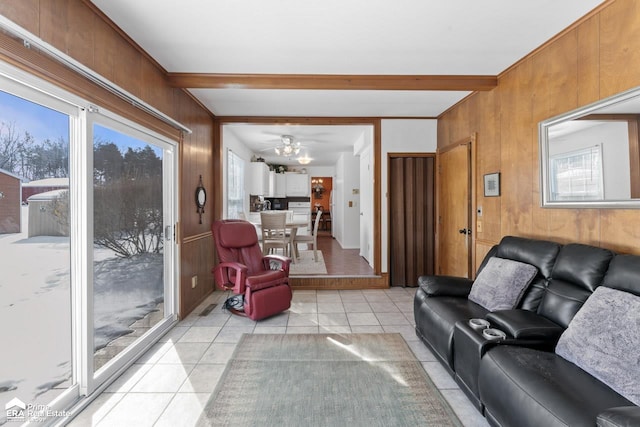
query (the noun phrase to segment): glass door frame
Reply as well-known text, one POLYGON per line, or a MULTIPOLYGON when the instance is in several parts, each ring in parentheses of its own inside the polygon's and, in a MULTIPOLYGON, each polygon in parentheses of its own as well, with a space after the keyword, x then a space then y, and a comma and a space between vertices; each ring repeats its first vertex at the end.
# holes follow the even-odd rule
POLYGON ((178 277, 177 272, 178 248, 174 237, 178 211, 177 194, 177 143, 163 136, 99 107, 91 106, 85 110, 86 120, 86 168, 84 172, 88 204, 86 218, 88 231, 85 251, 87 271, 87 282, 86 297, 83 302, 83 315, 82 324, 88 326, 84 332, 84 355, 86 359, 83 364, 85 371, 83 377, 86 381, 81 387, 83 394, 90 394, 105 387, 109 379, 123 372, 178 321, 177 290, 178 277), (163 187, 164 273, 164 318, 151 328, 146 334, 117 355, 103 367, 94 372, 94 338, 93 245, 93 220, 94 216, 93 189, 93 135, 94 125, 103 126, 154 145, 163 150, 163 187))
MULTIPOLYGON (((70 116, 69 131, 69 213, 71 234, 70 239, 70 257, 71 341, 72 385, 46 405, 53 411, 80 411, 115 378, 124 371, 178 321, 179 246, 176 240, 179 209, 178 175, 179 171, 178 142, 149 130, 134 122, 103 109, 96 108, 84 99, 12 65, 0 60, 0 90, 66 114, 70 116), (100 115, 142 135, 160 142, 159 146, 163 149, 163 209, 165 232, 164 261, 164 318, 139 340, 123 351, 95 375, 93 367, 94 342, 93 335, 93 151, 92 125, 96 120, 98 110, 100 115)), ((60 422, 60 418, 46 420, 53 423, 60 422)))
POLYGON ((82 255, 81 244, 83 232, 81 226, 84 206, 83 197, 78 193, 80 177, 77 170, 82 167, 82 160, 78 155, 82 152, 83 144, 82 126, 84 121, 83 100, 76 96, 65 92, 56 86, 12 66, 0 60, 0 89, 6 92, 47 108, 53 109, 69 116, 69 210, 70 230, 75 231, 70 234, 70 266, 70 308, 71 346, 70 350, 72 385, 51 401, 46 403, 49 409, 55 411, 65 411, 82 396, 81 390, 83 362, 79 354, 82 325, 78 320, 79 308, 82 304, 82 283, 86 283, 82 270, 81 261, 82 255), (72 209, 76 205, 81 209, 72 209))

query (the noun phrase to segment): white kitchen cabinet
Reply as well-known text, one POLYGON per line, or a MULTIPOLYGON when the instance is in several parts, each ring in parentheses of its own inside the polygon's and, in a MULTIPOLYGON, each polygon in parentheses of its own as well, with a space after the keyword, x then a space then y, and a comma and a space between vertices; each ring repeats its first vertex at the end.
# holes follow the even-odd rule
POLYGON ((309 174, 286 173, 286 197, 310 197, 310 189, 309 174))
POLYGON ((278 198, 282 198, 286 197, 286 175, 283 173, 276 173, 275 176, 275 183, 273 197, 278 198))
POLYGON ((269 171, 269 183, 268 192, 264 197, 279 198, 286 198, 286 178, 285 174, 281 173, 277 173, 274 171, 269 171))
POLYGON ((264 194, 265 197, 275 197, 276 188, 275 190, 276 182, 276 175, 275 171, 270 170, 268 176, 268 188, 267 193, 264 194))
POLYGON ((263 162, 251 162, 249 165, 249 181, 248 190, 250 195, 258 195, 267 196, 269 191, 269 168, 267 164, 263 162))

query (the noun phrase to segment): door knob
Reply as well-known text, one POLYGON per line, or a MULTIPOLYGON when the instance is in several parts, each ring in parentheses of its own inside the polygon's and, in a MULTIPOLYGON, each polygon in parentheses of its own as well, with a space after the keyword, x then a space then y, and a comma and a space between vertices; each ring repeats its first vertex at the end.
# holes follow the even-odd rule
POLYGON ((469 229, 460 229, 459 232, 461 234, 469 235, 471 234, 471 230, 469 229))

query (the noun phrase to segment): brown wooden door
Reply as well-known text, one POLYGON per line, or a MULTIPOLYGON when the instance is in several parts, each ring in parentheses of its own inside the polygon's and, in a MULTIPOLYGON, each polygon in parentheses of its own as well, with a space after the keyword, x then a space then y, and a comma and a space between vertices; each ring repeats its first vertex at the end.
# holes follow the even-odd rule
POLYGON ((391 154, 390 159, 389 179, 390 225, 389 243, 390 251, 390 285, 395 286, 417 286, 417 280, 420 275, 434 274, 435 258, 435 195, 435 160, 433 155, 410 157, 395 157, 391 154))
POLYGON ((471 213, 470 192, 471 146, 469 142, 464 144, 456 145, 439 153, 438 159, 439 163, 438 238, 438 274, 465 277, 470 277, 470 259, 471 229, 470 225, 471 213))

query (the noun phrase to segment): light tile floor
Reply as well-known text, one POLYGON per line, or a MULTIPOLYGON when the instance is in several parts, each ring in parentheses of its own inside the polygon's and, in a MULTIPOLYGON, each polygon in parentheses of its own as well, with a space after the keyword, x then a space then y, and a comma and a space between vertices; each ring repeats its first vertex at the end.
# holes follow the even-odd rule
POLYGON ((222 303, 227 297, 227 293, 215 292, 185 319, 178 324, 71 422, 72 426, 182 426, 190 426, 195 424, 222 374, 226 363, 230 358, 242 333, 351 333, 396 332, 401 334, 465 426, 488 426, 486 421, 467 399, 454 381, 426 347, 415 336, 413 314, 413 297, 415 288, 391 288, 386 290, 311 291, 305 290, 295 291, 290 311, 259 322, 232 315, 222 309, 222 303), (218 305, 207 317, 199 315, 210 304, 218 305))

